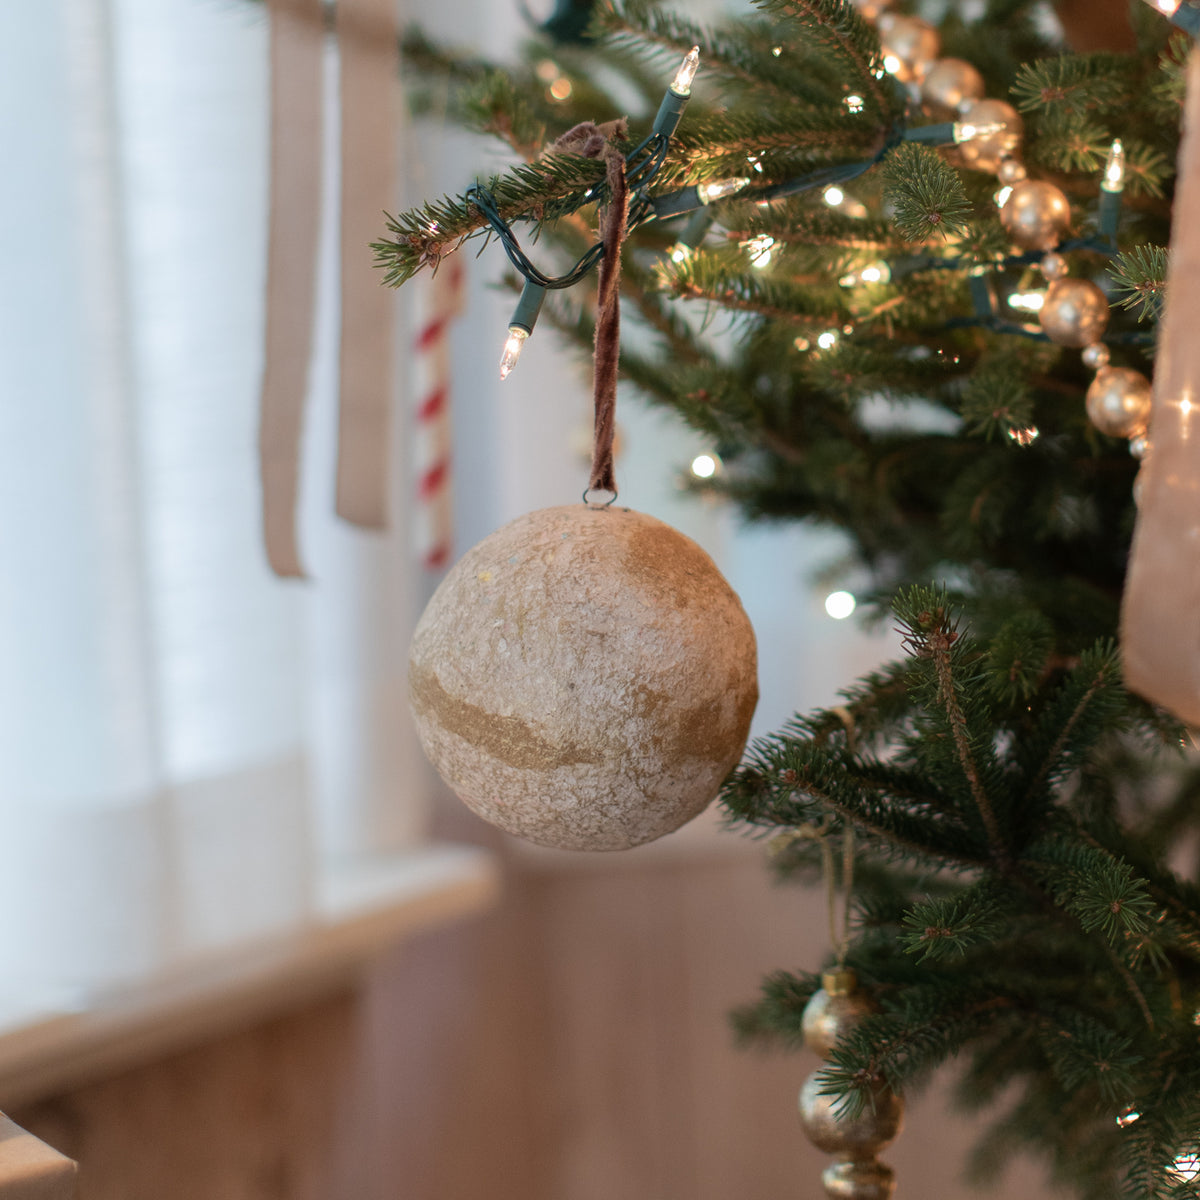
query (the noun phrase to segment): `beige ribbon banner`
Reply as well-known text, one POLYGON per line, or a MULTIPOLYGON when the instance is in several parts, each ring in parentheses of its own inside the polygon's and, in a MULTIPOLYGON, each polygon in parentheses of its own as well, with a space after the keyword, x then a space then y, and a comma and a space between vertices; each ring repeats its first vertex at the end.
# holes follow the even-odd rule
POLYGON ((369 244, 380 237, 383 212, 395 207, 398 115, 398 29, 397 0, 338 0, 336 22, 340 53, 341 105, 341 301, 340 400, 336 503, 338 515, 356 524, 379 529, 387 524, 390 417, 394 371, 394 294, 383 286, 369 244))
POLYGON ((321 194, 323 13, 321 0, 268 0, 270 31, 270 223, 267 276, 265 364, 261 396, 259 447, 265 545, 270 566, 280 576, 303 577, 296 528, 300 449, 311 346, 321 194))
POLYGON ((1200 727, 1200 51, 1193 50, 1188 69, 1187 96, 1174 206, 1166 299, 1154 376, 1154 399, 1149 435, 1152 447, 1140 473, 1140 500, 1122 611, 1122 650, 1126 682, 1133 691, 1167 708, 1189 725, 1200 727))

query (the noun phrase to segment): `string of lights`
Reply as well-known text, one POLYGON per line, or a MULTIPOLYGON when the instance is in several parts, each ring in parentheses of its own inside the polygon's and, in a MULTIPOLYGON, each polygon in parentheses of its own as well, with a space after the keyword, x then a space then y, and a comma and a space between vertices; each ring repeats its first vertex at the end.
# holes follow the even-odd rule
MULTIPOLYGON (((1031 179, 1018 156, 1022 122, 1007 103, 984 98, 982 78, 969 63, 938 58, 934 30, 919 18, 884 13, 879 18, 883 69, 875 73, 916 100, 955 118, 910 128, 907 103, 869 159, 820 168, 788 180, 755 186, 752 174, 702 183, 655 196, 648 193, 668 154, 670 142, 682 118, 699 65, 699 47, 689 50, 665 94, 649 134, 625 159, 630 195, 628 226, 685 216, 689 219, 668 254, 676 264, 687 260, 706 238, 718 218, 712 206, 731 197, 765 206, 784 198, 820 189, 825 203, 853 217, 867 213, 842 187, 871 169, 903 142, 960 147, 966 166, 995 173, 1001 186, 994 196, 1003 224, 1019 250, 989 264, 972 266, 964 257, 920 255, 870 263, 838 279, 843 287, 879 285, 918 271, 965 270, 974 314, 948 319, 944 329, 970 327, 1081 348, 1084 363, 1097 372, 1088 396, 1088 413, 1103 432, 1127 437, 1139 458, 1148 450, 1145 431, 1150 383, 1139 371, 1109 367, 1109 349, 1100 339, 1108 324, 1108 299, 1091 279, 1069 278, 1066 255, 1080 251, 1111 258, 1116 248, 1126 170, 1124 146, 1119 139, 1112 143, 1101 178, 1094 236, 1066 238, 1071 204, 1053 183, 1031 179), (1047 281, 1046 291, 1009 290, 1003 312, 993 280, 1007 273, 1036 267, 1047 281), (1020 317, 1037 316, 1036 324, 1020 317)), ((546 275, 530 260, 487 189, 478 183, 465 194, 496 235, 525 284, 511 319, 500 362, 501 379, 510 375, 533 331, 547 291, 571 287, 598 265, 604 249, 598 241, 562 276, 546 275)), ((740 242, 757 269, 768 268, 776 242, 767 235, 740 242)), ((1146 0, 1183 28, 1196 10, 1185 0, 1146 0)), ((1134 346, 1149 343, 1153 335, 1128 332, 1109 336, 1109 343, 1134 346)), ((583 196, 602 205, 608 196, 605 183, 591 186, 583 196)), ((833 349, 837 330, 816 339, 820 349, 833 349)), ((1038 436, 1032 428, 1016 440, 1027 446, 1038 436)))
MULTIPOLYGON (((628 220, 630 229, 646 221, 695 213, 676 248, 699 245, 714 222, 711 204, 743 192, 743 198, 762 204, 819 188, 828 196, 843 194, 838 186, 866 173, 904 140, 934 145, 953 145, 992 135, 1003 129, 1002 123, 957 121, 909 128, 905 114, 893 125, 877 151, 866 160, 823 168, 792 179, 752 189, 750 176, 702 183, 651 198, 647 191, 667 157, 670 141, 681 120, 699 64, 699 46, 694 46, 683 60, 665 94, 648 137, 626 156, 626 174, 632 196, 628 220)), ((544 274, 525 253, 509 222, 504 219, 489 189, 478 183, 467 190, 464 199, 478 210, 498 239, 509 260, 525 282, 509 325, 500 363, 500 378, 505 379, 516 366, 526 341, 532 334, 547 291, 573 287, 598 265, 604 246, 597 241, 562 276, 544 274)), ((589 189, 584 198, 603 204, 608 193, 602 182, 589 189)), ((768 247, 762 248, 756 261, 762 266, 770 259, 768 247)))
MULTIPOLYGON (((547 290, 570 287, 582 280, 600 261, 604 253, 603 243, 598 241, 585 252, 570 270, 560 276, 550 276, 540 271, 524 252, 510 225, 502 216, 489 190, 477 183, 466 192, 465 200, 476 207, 497 236, 511 263, 525 280, 521 296, 511 319, 500 362, 500 377, 504 380, 516 366, 525 343, 533 331, 547 290)), ((631 194, 628 222, 629 228, 657 215, 646 191, 665 161, 671 138, 677 128, 691 93, 691 87, 699 66, 699 46, 694 46, 684 58, 664 96, 649 135, 625 157, 626 178, 631 194)), ((607 186, 601 182, 590 189, 585 197, 603 204, 607 196, 607 186)))

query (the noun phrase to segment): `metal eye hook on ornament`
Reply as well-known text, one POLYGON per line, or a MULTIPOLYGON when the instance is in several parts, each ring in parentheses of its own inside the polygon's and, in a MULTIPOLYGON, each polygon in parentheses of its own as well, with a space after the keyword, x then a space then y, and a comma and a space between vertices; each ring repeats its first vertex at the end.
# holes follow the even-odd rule
POLYGON ((594 490, 599 491, 603 491, 608 489, 593 488, 590 485, 583 490, 582 497, 583 503, 588 506, 594 508, 609 508, 613 506, 618 498, 618 492, 614 490, 609 500, 602 502, 589 500, 589 493, 594 490))

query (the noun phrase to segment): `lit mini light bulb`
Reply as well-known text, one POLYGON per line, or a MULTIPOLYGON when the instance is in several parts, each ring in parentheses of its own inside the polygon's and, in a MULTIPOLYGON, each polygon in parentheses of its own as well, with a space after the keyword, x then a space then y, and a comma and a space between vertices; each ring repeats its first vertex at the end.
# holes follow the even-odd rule
POLYGON ((1184 1182, 1192 1182, 1200 1173, 1200 1156, 1193 1152, 1187 1152, 1177 1155, 1167 1167, 1167 1173, 1172 1179, 1184 1182))
POLYGON ((1106 192, 1119 192, 1124 188, 1125 168, 1125 155, 1121 139, 1116 139, 1112 144, 1107 157, 1104 170, 1104 176, 1101 186, 1106 192))
POLYGON ((695 477, 703 479, 711 478, 716 475, 720 465, 720 461, 715 455, 706 453, 696 456, 690 464, 690 471, 695 477))
POLYGON ((499 365, 500 379, 506 379, 518 363, 525 343, 532 332, 545 297, 546 288, 528 279, 524 286, 511 320, 499 365))
POLYGON ((856 271, 847 274, 838 279, 841 287, 853 287, 863 284, 871 284, 886 283, 890 281, 891 275, 890 268, 886 262, 880 261, 870 264, 856 271))
POLYGON ((751 180, 746 177, 735 177, 727 179, 698 185, 697 192, 701 203, 706 205, 737 193, 750 184, 751 180))
POLYGON ((1179 0, 1145 0, 1149 5, 1168 19, 1173 25, 1187 33, 1194 38, 1200 38, 1200 8, 1190 3, 1183 3, 1179 0))
POLYGON ((697 73, 700 59, 699 46, 693 46, 686 56, 678 69, 670 86, 670 90, 679 96, 690 96, 691 87, 697 73))
POLYGON ((747 241, 743 244, 750 258, 751 265, 758 269, 763 269, 769 265, 776 242, 774 238, 768 235, 760 235, 747 241))
POLYGON ((1003 208, 1012 193, 1013 189, 1012 185, 1005 185, 994 194, 994 202, 998 208, 1003 208))
POLYGON ((673 263, 678 264, 686 262, 692 255, 693 248, 681 242, 674 244, 670 252, 670 258, 673 263))
POLYGON ((817 339, 817 344, 821 349, 826 350, 832 349, 836 345, 838 338, 836 331, 832 330, 827 330, 819 335, 817 339))
POLYGON ((1121 139, 1115 139, 1107 155, 1100 187, 1097 217, 1097 222, 1100 233, 1115 243, 1120 221, 1122 198, 1125 179, 1125 153, 1121 139))
POLYGON ((822 197, 825 203, 831 207, 838 207, 845 201, 845 192, 835 185, 830 185, 823 190, 822 197))
POLYGON ((518 327, 510 327, 499 364, 499 371, 501 380, 506 379, 518 363, 523 347, 529 336, 529 331, 518 327))
POLYGON ((848 618, 855 611, 857 603, 853 594, 847 591, 840 590, 829 594, 825 599, 824 606, 828 615, 834 619, 841 620, 848 618))
POLYGON ((699 66, 699 46, 693 46, 681 64, 665 94, 653 124, 653 133, 661 138, 671 138, 677 128, 691 93, 691 86, 699 66))
POLYGON ((1026 293, 1014 293, 1007 298, 1009 306, 1020 311, 1033 312, 1039 312, 1043 307, 1045 300, 1045 291, 1034 291, 1026 293))

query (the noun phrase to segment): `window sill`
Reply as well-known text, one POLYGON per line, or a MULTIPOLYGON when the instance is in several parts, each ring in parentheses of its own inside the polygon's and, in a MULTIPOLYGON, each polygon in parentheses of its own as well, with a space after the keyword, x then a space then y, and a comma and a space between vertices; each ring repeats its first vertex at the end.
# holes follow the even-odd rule
POLYGON ((0 1006, 0 1108, 10 1108, 124 1070, 307 1003, 353 983, 373 958, 407 937, 483 909, 497 894, 500 874, 489 854, 470 847, 443 845, 354 866, 324 880, 316 916, 308 924, 284 936, 230 950, 100 997, 74 1011, 0 1006))

